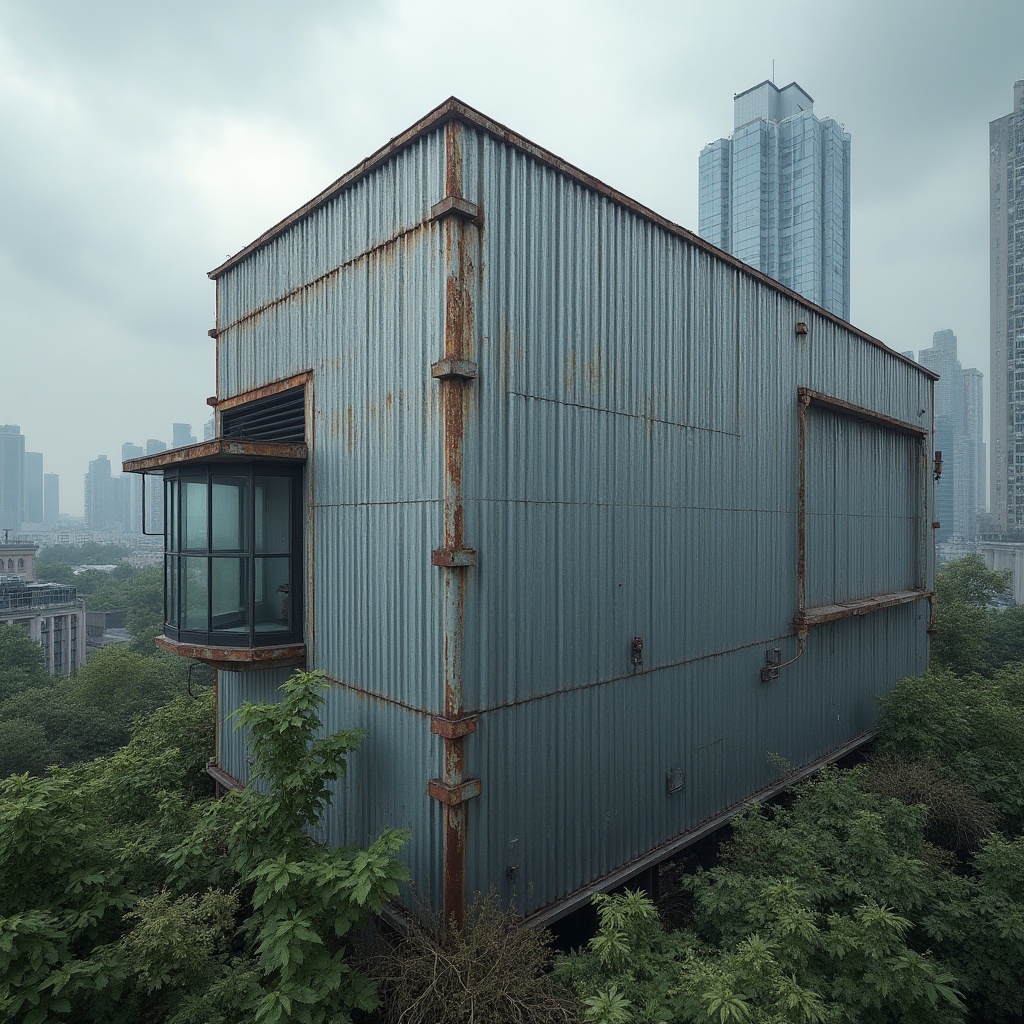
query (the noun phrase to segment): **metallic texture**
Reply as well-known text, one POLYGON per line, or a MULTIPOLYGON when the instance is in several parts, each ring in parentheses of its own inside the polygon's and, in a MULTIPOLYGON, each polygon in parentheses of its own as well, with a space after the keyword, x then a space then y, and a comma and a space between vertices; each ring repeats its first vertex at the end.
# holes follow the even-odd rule
MULTIPOLYGON (((405 851, 419 892, 458 916, 471 892, 495 887, 525 915, 550 918, 681 846, 754 799, 863 739, 874 726, 877 696, 927 665, 932 484, 921 438, 931 436, 933 373, 457 101, 450 100, 218 269, 218 396, 235 396, 307 371, 307 664, 331 678, 323 727, 368 729, 317 839, 365 843, 387 826, 409 827, 414 837, 405 851), (778 648, 785 671, 765 685, 759 679, 766 651, 778 648)), ((283 672, 221 671, 222 716, 247 699, 271 698, 283 672)), ((245 736, 221 726, 220 768, 244 783, 248 776, 245 736)))

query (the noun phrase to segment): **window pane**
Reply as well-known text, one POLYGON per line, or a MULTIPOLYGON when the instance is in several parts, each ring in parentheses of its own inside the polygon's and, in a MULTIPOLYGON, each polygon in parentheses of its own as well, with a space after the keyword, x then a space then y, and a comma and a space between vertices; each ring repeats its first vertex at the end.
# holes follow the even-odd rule
POLYGON ((254 616, 255 628, 258 633, 275 632, 282 632, 290 629, 292 612, 289 579, 290 558, 255 558, 256 587, 254 616))
POLYGON ((207 577, 208 560, 204 558, 181 558, 182 567, 181 592, 181 629, 207 631, 208 594, 207 577))
MULTIPOLYGON (((178 479, 170 479, 165 482, 165 499, 166 531, 167 535, 166 546, 167 551, 175 551, 179 550, 177 502, 179 483, 178 479)), ((152 517, 152 509, 147 509, 148 514, 152 517)), ((148 480, 143 483, 148 486, 148 480)), ((152 528, 148 524, 146 528, 152 528)))
POLYGON ((192 550, 205 550, 207 546, 207 485, 205 481, 184 481, 181 485, 183 492, 183 526, 182 548, 192 550))
POLYGON ((178 606, 178 583, 177 579, 178 561, 177 557, 167 557, 165 561, 165 622, 169 623, 173 628, 177 628, 179 611, 178 606))
POLYGON ((248 632, 248 594, 246 561, 239 558, 214 558, 212 562, 212 630, 217 631, 248 632))
POLYGON ((292 481, 287 477, 255 477, 255 537, 257 553, 290 553, 291 524, 290 520, 291 504, 290 500, 292 481))
POLYGON ((212 483, 212 532, 213 538, 212 549, 220 551, 228 550, 233 551, 242 550, 247 547, 246 528, 246 514, 248 481, 244 478, 217 478, 212 483))

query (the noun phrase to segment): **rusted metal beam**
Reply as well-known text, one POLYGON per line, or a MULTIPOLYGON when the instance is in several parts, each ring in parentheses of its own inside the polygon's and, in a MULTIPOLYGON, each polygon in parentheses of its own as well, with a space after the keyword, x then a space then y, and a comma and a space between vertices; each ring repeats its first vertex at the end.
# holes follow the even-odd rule
POLYGON ((172 653, 204 662, 218 668, 234 671, 243 666, 254 669, 284 667, 304 664, 306 656, 306 646, 302 642, 283 645, 262 647, 230 647, 205 645, 174 640, 163 634, 155 638, 156 645, 172 653))
POLYGON ((153 455, 129 460, 123 463, 123 472, 144 473, 175 466, 242 459, 297 463, 305 462, 308 457, 308 447, 305 443, 261 442, 219 438, 170 450, 153 455))
POLYGON ((878 412, 801 386, 797 391, 801 398, 807 397, 811 403, 845 415, 864 420, 878 426, 918 437, 927 436, 928 432, 924 426, 888 416, 878 412))
POLYGON ((794 625, 798 628, 805 628, 850 617, 861 616, 877 611, 923 600, 929 600, 932 596, 932 592, 921 590, 909 590, 880 595, 805 609, 794 618, 794 625))
POLYGON ((430 215, 432 220, 440 220, 450 216, 455 216, 473 220, 479 219, 480 211, 478 206, 461 196, 449 195, 431 207, 430 215))
POLYGON ((215 404, 221 412, 229 410, 239 405, 248 403, 263 398, 268 397, 306 385, 313 379, 314 372, 310 369, 287 377, 278 379, 256 388, 238 394, 231 397, 218 399, 215 404))
POLYGON ((454 719, 450 719, 442 717, 432 717, 431 722, 431 732, 447 739, 456 739, 467 735, 476 731, 477 723, 477 715, 472 715, 454 719))
POLYGON ((430 797, 451 807, 457 806, 480 795, 482 788, 482 782, 478 779, 467 779, 457 784, 449 784, 440 779, 431 779, 428 784, 428 792, 430 797))

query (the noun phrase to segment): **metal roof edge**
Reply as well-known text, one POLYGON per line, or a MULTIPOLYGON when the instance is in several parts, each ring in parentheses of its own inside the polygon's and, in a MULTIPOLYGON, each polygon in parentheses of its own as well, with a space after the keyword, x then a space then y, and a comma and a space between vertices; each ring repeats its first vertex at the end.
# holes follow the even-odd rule
POLYGON ((937 374, 784 285, 621 192, 458 99, 452 95, 415 123, 339 178, 311 200, 282 220, 208 274, 214 280, 296 224, 345 188, 351 185, 422 136, 454 119, 485 132, 573 179, 583 186, 604 196, 654 224, 692 244, 857 336, 862 340, 882 350, 934 380, 940 379, 937 374))

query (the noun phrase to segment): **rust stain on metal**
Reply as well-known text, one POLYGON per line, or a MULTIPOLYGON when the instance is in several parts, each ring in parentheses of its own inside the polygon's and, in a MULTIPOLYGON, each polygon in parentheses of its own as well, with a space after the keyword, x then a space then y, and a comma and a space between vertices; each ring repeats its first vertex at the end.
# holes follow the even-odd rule
POLYGON ((476 731, 477 719, 476 714, 454 719, 434 716, 431 720, 431 733, 449 739, 462 737, 476 731))
POLYGON ((445 171, 445 196, 463 198, 462 179, 462 170, 463 166, 461 145, 463 128, 457 121, 449 121, 445 127, 446 166, 445 171))
POLYGON ((306 652, 305 644, 301 643, 255 648, 221 647, 177 641, 160 634, 155 640, 157 646, 174 654, 202 661, 219 669, 236 670, 241 666, 255 669, 299 665, 305 664, 306 652))
POLYGON ((804 610, 794 618, 794 626, 801 628, 858 616, 922 600, 930 600, 933 595, 929 591, 909 590, 820 606, 804 610))
POLYGON ((840 413, 864 420, 873 424, 918 437, 927 436, 927 431, 922 426, 882 414, 869 409, 801 386, 798 390, 799 396, 810 404, 818 405, 840 413))
POLYGON ((170 450, 155 455, 129 460, 123 463, 123 472, 138 473, 149 472, 173 466, 220 461, 242 458, 272 460, 290 462, 305 462, 308 457, 308 446, 303 443, 241 441, 232 439, 217 438, 213 440, 170 450))
POLYGON ((799 421, 798 430, 798 489, 797 512, 797 617, 802 616, 806 605, 806 485, 807 409, 810 403, 810 397, 799 393, 798 398, 799 421))
POLYGON ((232 397, 220 399, 215 403, 221 411, 227 411, 238 405, 274 395, 303 386, 313 380, 314 372, 310 369, 290 376, 271 381, 259 387, 242 392, 232 397))
POLYGON ((429 229, 429 222, 424 221, 403 230, 391 237, 361 252, 310 281, 306 282, 244 314, 219 329, 220 335, 243 324, 251 324, 257 321, 266 313, 274 308, 296 299, 304 301, 324 288, 326 284, 338 276, 341 272, 400 244, 406 244, 409 236, 424 234, 429 229))
POLYGON ((345 430, 347 446, 349 453, 353 452, 357 437, 357 432, 355 426, 354 407, 351 404, 347 406, 345 416, 345 430))

